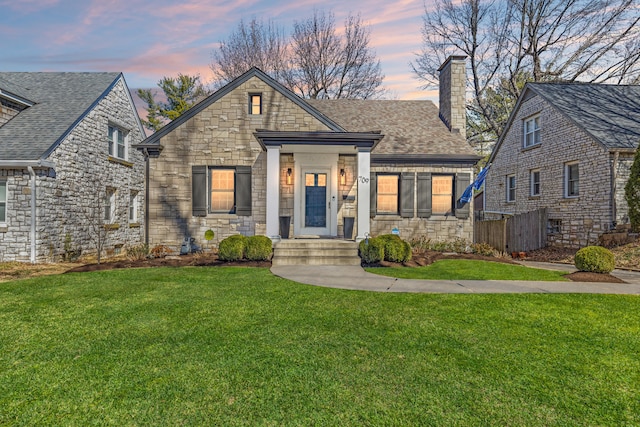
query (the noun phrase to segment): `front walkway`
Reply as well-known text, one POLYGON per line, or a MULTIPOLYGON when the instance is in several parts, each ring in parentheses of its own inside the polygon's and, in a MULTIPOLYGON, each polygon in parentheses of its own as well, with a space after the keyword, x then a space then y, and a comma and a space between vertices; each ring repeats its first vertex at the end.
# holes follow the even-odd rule
MULTIPOLYGON (((582 293, 605 294, 633 294, 640 295, 640 273, 615 270, 613 274, 629 283, 622 284, 616 283, 560 282, 518 281, 479 280, 426 280, 400 279, 382 276, 366 272, 359 266, 273 266, 271 270, 273 274, 297 282, 311 285, 344 289, 383 292, 442 293, 472 294, 477 293, 582 293)), ((527 266, 570 271, 575 271, 574 267, 554 264, 549 265, 545 264, 526 262, 527 266)))

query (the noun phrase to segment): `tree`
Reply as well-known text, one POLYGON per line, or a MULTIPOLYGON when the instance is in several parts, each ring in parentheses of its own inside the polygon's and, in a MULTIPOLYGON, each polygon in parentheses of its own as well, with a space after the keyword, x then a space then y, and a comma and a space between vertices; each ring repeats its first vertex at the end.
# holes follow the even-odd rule
POLYGON ((248 24, 241 20, 237 28, 226 41, 222 41, 217 51, 213 51, 213 61, 211 68, 220 86, 234 79, 255 66, 279 80, 287 68, 287 41, 284 35, 284 30, 272 21, 265 23, 254 18, 248 24))
POLYGON ((158 82, 158 86, 162 89, 168 102, 156 101, 151 89, 138 89, 138 95, 143 101, 147 103, 147 119, 142 121, 143 125, 148 129, 156 131, 169 121, 173 120, 181 115, 194 105, 201 97, 205 96, 209 93, 204 86, 200 83, 200 77, 180 74, 176 78, 170 77, 164 77, 158 82))
POLYGON ((507 111, 511 111, 526 81, 570 81, 632 83, 640 81, 640 43, 637 37, 637 26, 640 21, 638 10, 638 0, 464 0, 457 2, 450 0, 436 0, 432 11, 425 10, 422 32, 423 46, 412 65, 413 71, 426 86, 434 84, 437 79, 437 68, 451 54, 464 54, 469 57, 470 83, 473 93, 473 101, 469 107, 476 124, 480 130, 499 136, 505 124, 505 117, 498 112, 504 107, 493 105, 493 101, 507 101, 507 111), (490 90, 504 94, 496 99, 490 90))
POLYGON ((370 35, 369 29, 363 24, 360 17, 349 15, 346 20, 343 35, 338 34, 333 14, 315 10, 311 18, 294 22, 294 28, 290 38, 285 38, 281 29, 270 22, 266 24, 254 19, 247 25, 242 20, 237 29, 227 41, 221 42, 219 50, 214 52, 211 68, 222 84, 232 80, 255 65, 296 93, 307 98, 355 98, 364 99, 382 96, 384 92, 381 86, 384 76, 381 71, 380 63, 373 50, 369 47, 370 35))
POLYGON ((630 172, 630 176, 625 186, 625 198, 627 202, 630 222, 633 230, 640 231, 640 147, 638 147, 630 172))

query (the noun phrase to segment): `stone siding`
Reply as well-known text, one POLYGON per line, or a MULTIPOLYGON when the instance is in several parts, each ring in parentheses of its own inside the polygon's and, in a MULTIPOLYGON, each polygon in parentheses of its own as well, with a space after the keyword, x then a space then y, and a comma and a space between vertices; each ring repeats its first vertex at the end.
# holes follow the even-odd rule
MULTIPOLYGON (((212 229, 215 234, 213 245, 232 234, 266 234, 266 155, 253 134, 258 129, 289 131, 325 131, 329 129, 308 113, 258 78, 254 77, 246 81, 162 138, 160 144, 165 148, 158 159, 151 159, 149 219, 150 223, 149 242, 151 246, 163 244, 177 250, 186 235, 194 237, 199 245, 203 243, 205 230, 212 229), (192 166, 252 166, 252 216, 238 216, 234 214, 209 214, 205 217, 192 216, 191 183, 192 166), (262 115, 248 115, 249 94, 262 93, 262 115)), ((293 186, 286 186, 286 167, 293 167, 293 156, 281 156, 281 195, 281 214, 293 213, 293 186)))
MULTIPOLYGON (((126 87, 121 80, 67 136, 50 155, 47 159, 55 164, 54 169, 36 169, 36 257, 38 262, 57 261, 64 255, 65 238, 68 233, 73 250, 79 247, 84 255, 95 253, 97 232, 103 224, 103 197, 107 187, 115 189, 116 199, 116 217, 109 231, 104 232, 103 256, 108 256, 129 245, 136 245, 143 242, 144 206, 144 159, 141 153, 130 147, 143 139, 126 87), (114 124, 128 131, 128 162, 115 161, 108 156, 108 124, 114 124), (138 222, 129 225, 128 217, 130 191, 138 192, 138 222)), ((0 171, 0 175, 7 180, 7 222, 5 227, 0 228, 0 255, 2 261, 29 261, 31 250, 31 179, 28 169, 0 171)))
MULTIPOLYGON (((612 227, 611 165, 612 159, 607 150, 539 96, 534 96, 523 101, 495 157, 486 181, 486 210, 490 211, 517 214, 531 211, 546 207, 549 211, 549 218, 560 225, 559 233, 549 229, 548 244, 576 248, 595 243, 600 235, 612 227), (535 146, 522 148, 524 119, 540 114, 541 143, 535 146), (564 179, 565 163, 575 161, 579 162, 579 197, 565 197, 564 179), (530 196, 530 170, 540 169, 540 196, 530 196), (506 177, 512 174, 516 175, 516 197, 514 202, 506 202, 506 177)), ((618 193, 619 219, 626 215, 626 204, 618 193)), ((620 181, 626 173, 619 172, 620 181)))
POLYGON ((5 99, 0 98, 0 127, 4 124, 17 114, 24 108, 12 102, 5 99))
MULTIPOLYGON (((435 214, 428 218, 417 218, 417 186, 414 184, 414 214, 412 218, 404 218, 394 215, 378 215, 371 219, 371 234, 375 236, 383 234, 390 234, 394 228, 398 229, 402 238, 408 240, 425 237, 434 241, 450 241, 458 239, 462 239, 470 243, 473 241, 473 208, 471 204, 469 219, 460 219, 453 215, 445 216, 435 214)), ((412 165, 372 165, 371 171, 376 173, 387 172, 397 173, 404 172, 426 172, 447 174, 468 173, 473 177, 473 168, 469 167, 438 166, 412 165)))
POLYGON ((439 109, 441 117, 450 130, 457 130, 461 135, 463 139, 466 138, 466 64, 465 60, 455 59, 452 56, 442 67, 439 74, 439 109))

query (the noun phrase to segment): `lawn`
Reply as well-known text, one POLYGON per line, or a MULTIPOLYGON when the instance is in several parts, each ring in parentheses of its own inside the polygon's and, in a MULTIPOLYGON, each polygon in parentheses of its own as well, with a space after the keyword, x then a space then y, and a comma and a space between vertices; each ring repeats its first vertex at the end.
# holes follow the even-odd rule
POLYGON ((437 261, 427 266, 417 267, 367 268, 365 271, 386 276, 408 279, 453 280, 513 280, 536 281, 568 281, 563 276, 568 273, 527 267, 520 265, 476 260, 454 259, 446 259, 437 261))
POLYGON ((640 299, 636 296, 536 294, 475 295, 389 294, 322 288, 298 284, 272 276, 266 269, 192 267, 119 270, 43 277, 0 284, 0 425, 140 425, 309 426, 313 425, 390 426, 412 425, 617 426, 640 425, 640 299))

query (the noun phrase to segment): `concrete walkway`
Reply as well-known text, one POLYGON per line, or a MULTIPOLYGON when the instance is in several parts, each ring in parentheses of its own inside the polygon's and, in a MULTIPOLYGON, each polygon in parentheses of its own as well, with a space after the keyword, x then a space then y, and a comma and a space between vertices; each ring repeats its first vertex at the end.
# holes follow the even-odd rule
MULTIPOLYGON (((614 270, 613 275, 627 282, 623 284, 615 283, 562 282, 514 281, 482 280, 428 280, 400 279, 388 277, 366 272, 360 266, 319 266, 297 265, 295 266, 273 266, 270 271, 275 275, 301 283, 312 285, 343 289, 385 292, 440 293, 457 293, 462 294, 485 293, 582 293, 605 294, 633 294, 640 295, 640 272, 630 272, 618 270, 614 270)), ((525 266, 566 271, 575 271, 574 266, 558 264, 523 262, 525 266)))

